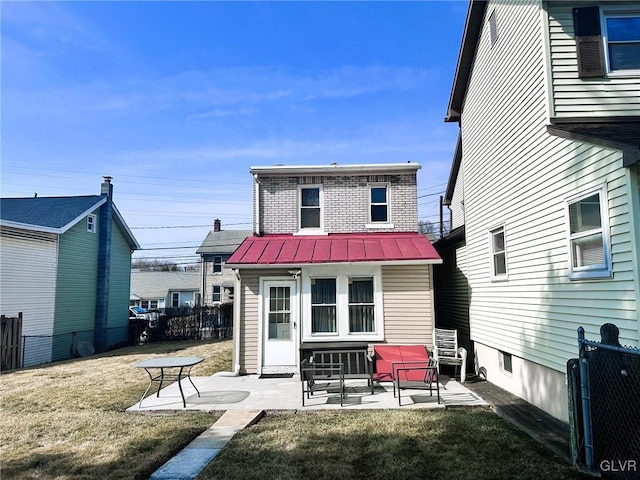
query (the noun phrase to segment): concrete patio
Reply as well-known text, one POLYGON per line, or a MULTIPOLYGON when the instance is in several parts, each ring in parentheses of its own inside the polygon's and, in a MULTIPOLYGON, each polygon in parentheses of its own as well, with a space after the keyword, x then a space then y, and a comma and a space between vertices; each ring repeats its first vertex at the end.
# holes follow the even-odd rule
POLYGON ((440 375, 440 391, 441 403, 438 404, 435 391, 431 397, 428 390, 402 390, 402 407, 398 403, 398 398, 393 397, 393 385, 389 383, 377 384, 373 396, 365 381, 359 380, 347 381, 345 389, 347 396, 342 407, 337 393, 317 393, 302 406, 301 384, 299 375, 294 375, 290 378, 261 378, 256 375, 239 376, 235 377, 218 374, 208 377, 191 377, 200 392, 200 397, 188 380, 183 379, 182 384, 187 408, 183 408, 177 381, 161 389, 159 397, 154 393, 144 399, 140 407, 140 401, 126 410, 130 412, 142 412, 168 410, 221 411, 234 410, 300 410, 337 409, 383 409, 406 408, 444 408, 454 406, 490 406, 487 402, 460 383, 444 375, 440 375))

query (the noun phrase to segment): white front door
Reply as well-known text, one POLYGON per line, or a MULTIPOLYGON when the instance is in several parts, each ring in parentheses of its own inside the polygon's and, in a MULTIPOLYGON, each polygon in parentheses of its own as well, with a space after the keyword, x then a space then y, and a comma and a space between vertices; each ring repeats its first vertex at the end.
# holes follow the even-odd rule
POLYGON ((296 282, 291 280, 270 280, 263 283, 263 324, 262 373, 293 373, 297 371, 297 361, 298 315, 298 297, 296 289, 296 282))

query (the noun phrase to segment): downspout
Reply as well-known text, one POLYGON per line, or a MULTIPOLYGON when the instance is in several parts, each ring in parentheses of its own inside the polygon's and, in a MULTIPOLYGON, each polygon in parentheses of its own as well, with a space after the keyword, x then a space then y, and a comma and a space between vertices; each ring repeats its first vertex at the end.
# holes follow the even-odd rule
POLYGON ((234 269, 235 276, 234 287, 233 328, 233 357, 234 369, 230 372, 218 372, 213 375, 215 376, 230 377, 236 377, 240 375, 240 320, 242 293, 242 281, 239 269, 234 269))
POLYGON ((254 203, 255 207, 254 216, 254 235, 260 236, 260 190, 259 185, 258 174, 254 174, 254 203))

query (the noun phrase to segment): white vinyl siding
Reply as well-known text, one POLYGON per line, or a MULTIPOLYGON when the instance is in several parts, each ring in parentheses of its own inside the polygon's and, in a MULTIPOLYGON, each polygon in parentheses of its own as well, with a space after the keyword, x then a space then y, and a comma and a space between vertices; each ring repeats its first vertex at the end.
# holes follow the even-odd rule
POLYGON ((464 176, 463 167, 461 164, 458 174, 455 185, 450 207, 451 228, 452 230, 465 224, 464 197, 464 176))
POLYGON ((405 265, 401 266, 382 266, 385 342, 394 344, 425 344, 431 349, 434 313, 434 306, 432 274, 433 268, 429 265, 405 265))
POLYGON ((553 104, 552 109, 552 116, 564 117, 613 116, 621 116, 640 115, 640 82, 638 76, 612 76, 604 78, 579 79, 572 10, 575 4, 546 2, 548 11, 553 104))
MULTIPOLYGON (((19 311, 23 313, 22 335, 38 335, 49 336, 53 334, 57 262, 57 242, 56 235, 1 228, 2 255, 0 257, 0 303, 3 315, 11 317, 18 316, 19 311)), ((33 341, 27 341, 24 353, 24 366, 47 362, 51 361, 51 348, 52 342, 50 338, 37 338, 37 344, 33 341)))
POLYGON ((598 339, 600 324, 614 322, 620 329, 622 343, 638 345, 637 307, 634 292, 632 250, 625 179, 621 152, 552 136, 546 132, 547 119, 544 68, 544 39, 538 6, 522 2, 499 3, 494 4, 500 23, 500 41, 491 49, 488 22, 484 24, 467 92, 462 120, 466 231, 469 288, 471 292, 470 319, 472 340, 563 372, 568 359, 577 356, 577 326, 584 326, 589 337, 598 339), (578 192, 596 188, 604 183, 607 187, 608 215, 610 224, 613 278, 572 283, 569 279, 565 219, 565 199, 578 192), (509 282, 491 283, 487 230, 499 222, 508 224, 508 250, 509 282))

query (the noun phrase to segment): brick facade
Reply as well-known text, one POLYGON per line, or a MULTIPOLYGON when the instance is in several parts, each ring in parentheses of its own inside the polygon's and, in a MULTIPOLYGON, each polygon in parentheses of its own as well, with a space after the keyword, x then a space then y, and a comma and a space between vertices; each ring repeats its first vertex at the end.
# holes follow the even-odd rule
POLYGON ((415 171, 388 175, 330 175, 310 177, 285 175, 281 176, 271 175, 259 177, 260 203, 259 201, 260 231, 264 234, 289 234, 298 232, 298 221, 299 185, 322 185, 324 233, 397 232, 416 232, 418 219, 417 210, 417 188, 415 171), (388 184, 389 222, 394 228, 369 228, 369 188, 371 184, 388 184))

